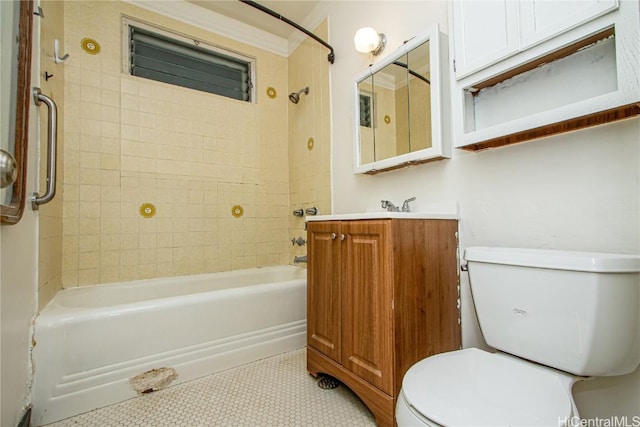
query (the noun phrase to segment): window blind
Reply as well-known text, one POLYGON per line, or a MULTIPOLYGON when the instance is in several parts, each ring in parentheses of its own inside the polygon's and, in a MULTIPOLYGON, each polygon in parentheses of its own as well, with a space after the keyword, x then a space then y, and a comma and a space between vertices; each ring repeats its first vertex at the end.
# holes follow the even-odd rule
POLYGON ((251 64, 247 61, 183 42, 130 25, 129 29, 130 51, 130 74, 136 76, 207 92, 243 101, 251 101, 251 64))
POLYGON ((360 126, 367 127, 371 128, 371 97, 364 95, 360 94, 359 98, 360 120, 360 126))

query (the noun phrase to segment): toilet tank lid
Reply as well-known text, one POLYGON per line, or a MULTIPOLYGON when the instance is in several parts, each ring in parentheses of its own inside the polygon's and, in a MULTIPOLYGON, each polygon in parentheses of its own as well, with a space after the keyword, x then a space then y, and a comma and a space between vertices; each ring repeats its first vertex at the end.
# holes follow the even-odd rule
POLYGON ((478 247, 467 247, 464 255, 465 261, 474 262, 489 263, 553 269, 592 272, 625 273, 640 272, 640 255, 556 250, 500 247, 478 247))

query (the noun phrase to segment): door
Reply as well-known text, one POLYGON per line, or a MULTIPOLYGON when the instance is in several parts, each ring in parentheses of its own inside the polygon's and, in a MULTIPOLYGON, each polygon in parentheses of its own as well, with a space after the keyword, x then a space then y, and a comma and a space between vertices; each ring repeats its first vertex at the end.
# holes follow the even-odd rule
POLYGON ((339 363, 341 363, 341 290, 341 275, 340 241, 337 237, 340 232, 340 221, 330 221, 326 222, 309 222, 307 234, 308 249, 307 312, 307 344, 339 363))
POLYGON ((343 306, 342 321, 342 363, 344 367, 389 395, 393 395, 392 287, 392 282, 390 248, 390 221, 357 221, 343 222, 342 233, 345 237, 342 243, 343 275, 342 302, 343 306))

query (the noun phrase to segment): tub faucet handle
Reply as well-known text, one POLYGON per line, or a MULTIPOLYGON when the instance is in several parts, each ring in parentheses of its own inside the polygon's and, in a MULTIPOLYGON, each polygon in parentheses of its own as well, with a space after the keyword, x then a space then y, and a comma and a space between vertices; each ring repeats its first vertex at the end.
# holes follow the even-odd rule
POLYGON ((293 211, 293 215, 298 217, 302 217, 304 214, 304 210, 301 208, 293 211))
POLYGON ((299 236, 299 237, 291 239, 292 245, 292 246, 297 244, 299 246, 303 246, 306 244, 306 240, 303 237, 299 236))

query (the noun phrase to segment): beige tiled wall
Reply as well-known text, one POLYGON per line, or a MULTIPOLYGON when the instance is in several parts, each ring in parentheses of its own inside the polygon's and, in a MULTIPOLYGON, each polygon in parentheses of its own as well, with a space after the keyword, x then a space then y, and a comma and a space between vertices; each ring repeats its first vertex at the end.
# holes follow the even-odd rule
POLYGON ((73 1, 65 4, 65 41, 72 60, 66 67, 65 93, 64 220, 62 274, 64 286, 69 286, 217 271, 289 263, 289 175, 286 116, 287 112, 287 59, 167 18, 122 2, 73 1), (255 57, 257 62, 257 104, 243 102, 130 76, 122 72, 121 19, 123 14, 255 57), (80 49, 84 37, 94 38, 101 46, 100 54, 91 56, 80 49), (143 218, 138 211, 142 203, 153 203, 158 210, 154 218, 143 218), (241 205, 245 213, 240 219, 231 215, 233 205, 241 205), (265 95, 267 86, 275 87, 280 95, 272 100, 265 95))
MULTIPOLYGON (((431 105, 430 101, 424 102, 431 99, 431 89, 430 84, 427 84, 419 79, 415 78, 410 80, 411 104, 410 102, 411 120, 411 127, 410 131, 411 139, 411 150, 414 151, 432 147, 432 142, 431 105)), ((430 79, 430 74, 426 73, 426 77, 430 79)))
MULTIPOLYGON (((42 73, 39 84, 42 93, 53 99, 57 106, 58 118, 57 125, 58 169, 57 174, 59 181, 55 198, 49 203, 41 206, 39 210, 38 283, 38 302, 40 308, 44 307, 48 302, 62 286, 62 244, 63 228, 62 224, 63 200, 63 191, 61 180, 63 174, 65 105, 64 100, 65 64, 58 64, 54 62, 54 39, 59 39, 61 50, 60 55, 64 55, 65 51, 64 24, 64 1, 45 0, 40 3, 46 18, 37 21, 40 25, 40 69, 42 73), (47 80, 43 74, 53 75, 47 80)), ((47 107, 43 104, 39 107, 40 125, 40 176, 39 193, 43 195, 46 187, 47 125, 47 107)))
MULTIPOLYGON (((431 101, 430 103, 431 92, 430 85, 416 78, 411 78, 409 85, 410 98, 407 90, 397 90, 395 102, 396 106, 405 106, 410 103, 409 108, 396 108, 397 116, 396 120, 398 124, 396 133, 397 149, 397 154, 404 154, 410 151, 415 151, 432 147, 431 101), (410 135, 411 145, 409 145, 409 139, 406 135, 410 135), (409 110, 411 121, 409 118, 409 110)), ((426 77, 430 79, 430 74, 426 73, 426 77)))
POLYGON ((375 147, 375 160, 380 160, 389 158, 397 155, 397 146, 398 136, 400 135, 402 139, 407 140, 408 131, 406 125, 404 129, 398 125, 402 120, 401 115, 404 114, 404 119, 406 122, 406 107, 407 103, 398 103, 395 98, 396 94, 394 90, 377 85, 375 85, 375 91, 374 100, 375 104, 374 111, 375 116, 374 121, 375 147), (388 116, 388 120, 384 119, 388 116))
MULTIPOLYGON (((321 214, 331 214, 330 165, 330 109, 329 72, 331 65, 327 60, 327 49, 308 37, 289 57, 289 94, 308 86, 310 90, 308 95, 302 95, 298 104, 289 103, 289 126, 290 190, 291 210, 316 206, 321 214), (309 138, 313 138, 313 149, 309 149, 309 138)), ((306 238, 303 218, 295 217, 289 211, 291 238, 301 236, 306 238)), ((328 27, 326 19, 313 32, 323 39, 328 41, 328 27)), ((306 254, 306 247, 291 246, 291 257, 306 254)))

